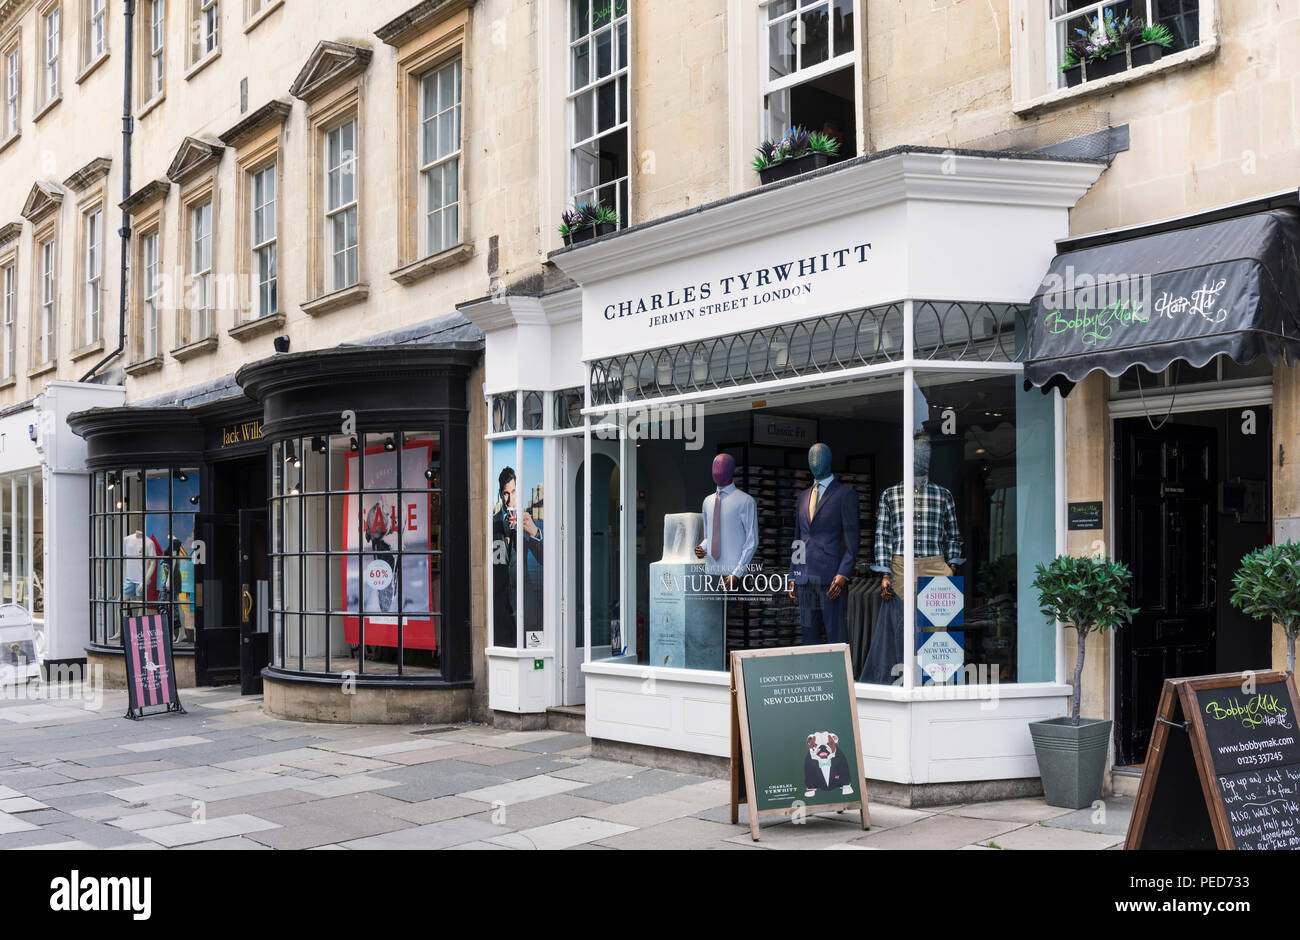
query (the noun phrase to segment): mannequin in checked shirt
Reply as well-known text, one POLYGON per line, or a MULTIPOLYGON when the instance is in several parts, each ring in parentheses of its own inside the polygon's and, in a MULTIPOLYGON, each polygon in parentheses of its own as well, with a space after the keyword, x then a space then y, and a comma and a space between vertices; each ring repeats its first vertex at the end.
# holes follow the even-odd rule
MULTIPOLYGON (((928 434, 921 432, 915 442, 914 483, 914 577, 953 575, 955 567, 964 563, 963 546, 954 500, 949 490, 929 480, 932 449, 928 434)), ((882 492, 878 507, 873 570, 884 573, 887 590, 903 580, 904 551, 905 487, 900 483, 882 492)))

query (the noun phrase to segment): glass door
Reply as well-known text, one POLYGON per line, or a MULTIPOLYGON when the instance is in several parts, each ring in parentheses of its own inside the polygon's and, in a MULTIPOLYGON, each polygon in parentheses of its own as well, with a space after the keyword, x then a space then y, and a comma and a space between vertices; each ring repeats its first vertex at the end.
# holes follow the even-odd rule
POLYGON ((620 480, 617 461, 617 444, 593 440, 591 510, 589 525, 585 504, 585 467, 583 463, 583 441, 571 441, 567 449, 566 477, 570 466, 575 468, 570 489, 574 517, 572 551, 566 558, 566 591, 576 602, 565 606, 565 704, 579 704, 585 700, 581 668, 584 656, 588 602, 584 572, 584 559, 588 538, 591 543, 590 611, 592 659, 606 659, 621 652, 628 644, 619 612, 620 540, 618 536, 620 480))

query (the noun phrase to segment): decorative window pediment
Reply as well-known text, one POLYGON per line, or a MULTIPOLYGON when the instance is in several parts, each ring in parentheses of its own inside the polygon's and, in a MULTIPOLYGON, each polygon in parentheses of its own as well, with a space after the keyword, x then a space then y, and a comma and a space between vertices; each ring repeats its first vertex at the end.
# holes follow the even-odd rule
POLYGON ((374 53, 368 46, 348 41, 321 40, 316 47, 290 87, 290 94, 309 103, 342 82, 354 77, 365 69, 374 53))
POLYGON ((23 227, 22 221, 12 221, 0 228, 0 249, 2 249, 16 239, 21 234, 23 227))
POLYGON ((283 125, 292 109, 291 102, 281 99, 273 99, 247 115, 220 136, 221 142, 231 147, 238 147, 273 123, 283 125))
POLYGON ((146 183, 119 204, 119 208, 126 212, 134 214, 136 210, 149 205, 156 200, 163 198, 170 190, 171 182, 167 179, 158 179, 146 183))
POLYGON ((48 214, 57 210, 61 204, 64 196, 64 190, 58 184, 47 181, 37 181, 32 188, 21 212, 22 217, 35 224, 48 214))
POLYGON ((374 34, 385 43, 394 46, 402 46, 413 34, 435 27, 445 20, 458 13, 473 6, 475 0, 423 0, 410 9, 377 29, 374 34))
POLYGON ((218 142, 204 140, 193 137, 186 137, 168 168, 166 176, 173 183, 182 184, 204 169, 220 159, 224 146, 218 142))
POLYGON ((81 192, 88 188, 94 182, 107 176, 111 165, 111 159, 107 157, 97 157, 75 172, 64 181, 65 186, 77 192, 81 192))

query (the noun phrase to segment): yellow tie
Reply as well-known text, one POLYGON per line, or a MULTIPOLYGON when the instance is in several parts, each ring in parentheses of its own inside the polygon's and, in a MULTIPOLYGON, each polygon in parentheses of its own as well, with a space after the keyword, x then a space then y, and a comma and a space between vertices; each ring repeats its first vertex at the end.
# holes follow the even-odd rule
POLYGON ((818 496, 819 488, 818 484, 814 482, 809 504, 809 515, 810 521, 815 515, 818 502, 818 496))

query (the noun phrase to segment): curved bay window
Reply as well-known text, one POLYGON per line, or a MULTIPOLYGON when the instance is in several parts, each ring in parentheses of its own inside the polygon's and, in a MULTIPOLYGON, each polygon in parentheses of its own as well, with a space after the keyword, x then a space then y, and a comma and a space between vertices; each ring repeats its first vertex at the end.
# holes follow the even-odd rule
POLYGON ((110 647, 122 646, 122 617, 166 614, 176 648, 193 647, 195 639, 195 605, 197 598, 195 568, 196 517, 200 509, 200 470, 192 466, 159 468, 131 467, 95 471, 91 478, 91 642, 110 647))
POLYGON ((288 438, 274 442, 271 457, 272 666, 310 673, 415 676, 442 675, 442 433, 437 429, 397 429, 288 438))

